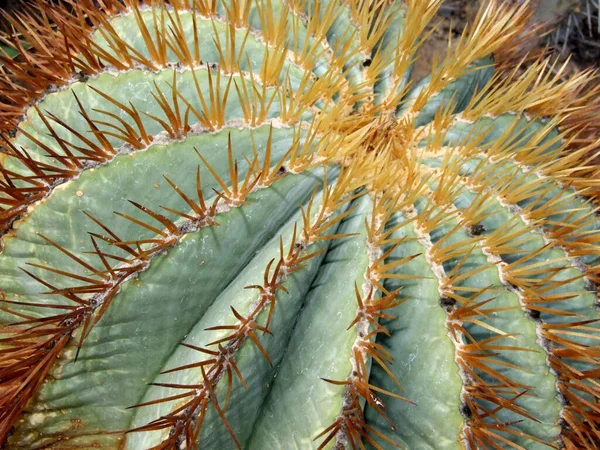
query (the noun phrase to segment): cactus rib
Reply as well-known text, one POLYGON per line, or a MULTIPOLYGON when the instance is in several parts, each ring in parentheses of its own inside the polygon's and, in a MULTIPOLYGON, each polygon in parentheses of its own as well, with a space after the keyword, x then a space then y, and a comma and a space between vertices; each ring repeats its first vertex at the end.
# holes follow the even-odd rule
POLYGON ((431 74, 418 82, 410 78, 412 63, 442 0, 100 0, 67 0, 57 5, 38 0, 17 15, 5 17, 11 29, 0 37, 10 49, 0 57, 0 244, 0 444, 12 448, 116 449, 249 448, 377 449, 596 448, 600 442, 598 324, 600 224, 598 217, 598 137, 595 117, 600 109, 600 89, 587 86, 596 75, 589 70, 564 79, 566 69, 543 55, 527 58, 515 48, 530 36, 531 5, 488 0, 443 60, 433 59, 431 74))

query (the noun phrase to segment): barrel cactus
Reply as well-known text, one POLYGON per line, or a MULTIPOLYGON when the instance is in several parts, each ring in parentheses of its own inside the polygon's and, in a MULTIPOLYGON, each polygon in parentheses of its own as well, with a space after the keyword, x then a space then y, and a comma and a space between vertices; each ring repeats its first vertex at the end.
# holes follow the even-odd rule
POLYGON ((597 289, 599 279, 600 221, 598 217, 598 92, 585 88, 593 74, 583 73, 563 81, 563 69, 540 57, 520 68, 517 47, 527 32, 528 6, 488 0, 446 58, 434 61, 431 74, 419 82, 410 78, 411 65, 442 0, 170 0, 68 0, 59 6, 41 0, 19 13, 8 15, 1 69, 0 302, 0 441, 8 449, 306 449, 598 448, 600 441, 600 362, 597 289))

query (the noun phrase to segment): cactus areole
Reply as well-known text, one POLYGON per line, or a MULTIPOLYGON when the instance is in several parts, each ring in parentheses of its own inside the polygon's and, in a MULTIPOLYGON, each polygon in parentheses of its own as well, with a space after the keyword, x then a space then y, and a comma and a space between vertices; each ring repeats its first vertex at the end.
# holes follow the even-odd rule
POLYGON ((598 213, 598 91, 588 87, 591 72, 565 77, 564 70, 541 56, 520 67, 519 44, 527 37, 528 5, 488 0, 446 57, 432 62, 432 73, 419 82, 410 78, 411 67, 442 0, 146 0, 67 0, 59 6, 40 0, 15 15, 6 15, 0 73, 0 249, 0 447, 8 449, 422 449, 598 449, 600 444, 600 359, 597 288, 600 277, 600 219, 598 213))

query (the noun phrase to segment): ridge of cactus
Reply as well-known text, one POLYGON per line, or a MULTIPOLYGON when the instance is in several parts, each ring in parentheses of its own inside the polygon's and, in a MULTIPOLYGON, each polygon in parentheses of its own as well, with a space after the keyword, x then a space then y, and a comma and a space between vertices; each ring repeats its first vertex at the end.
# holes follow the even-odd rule
POLYGON ((600 282, 600 129, 600 88, 590 84, 598 75, 590 70, 565 77, 566 68, 543 54, 525 54, 520 50, 537 30, 529 26, 530 5, 488 0, 445 58, 433 61, 430 75, 419 81, 411 79, 411 66, 443 0, 66 0, 58 4, 37 0, 18 13, 3 15, 8 25, 0 38, 0 447, 8 449, 460 449, 594 449, 600 446, 600 341, 598 290, 600 282))

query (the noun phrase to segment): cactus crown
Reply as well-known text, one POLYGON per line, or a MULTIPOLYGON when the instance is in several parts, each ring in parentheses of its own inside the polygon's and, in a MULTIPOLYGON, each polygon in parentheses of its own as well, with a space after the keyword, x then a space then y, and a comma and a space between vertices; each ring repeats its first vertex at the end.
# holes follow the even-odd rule
POLYGON ((527 32, 528 7, 488 1, 445 59, 433 62, 432 73, 419 83, 410 80, 411 63, 442 0, 170 0, 68 0, 60 7, 42 1, 7 20, 11 26, 1 40, 11 48, 1 59, 0 288, 0 439, 10 448, 250 449, 335 448, 596 448, 600 442, 600 361, 596 284, 599 280, 600 220, 597 216, 598 91, 583 90, 592 74, 583 73, 562 81, 563 70, 540 56, 522 69, 517 47, 527 32))

